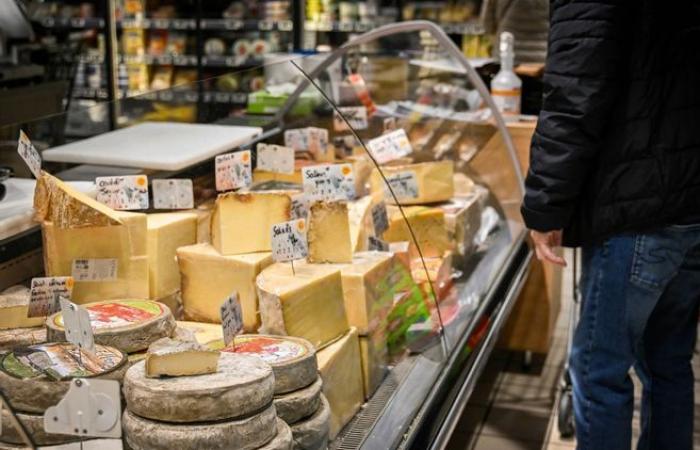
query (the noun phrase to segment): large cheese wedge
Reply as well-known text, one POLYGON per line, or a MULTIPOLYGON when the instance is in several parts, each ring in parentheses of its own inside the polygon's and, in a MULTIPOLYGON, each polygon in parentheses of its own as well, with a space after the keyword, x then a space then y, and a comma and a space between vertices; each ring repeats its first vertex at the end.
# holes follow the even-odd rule
POLYGON ((271 368, 257 357, 222 352, 219 362, 217 372, 203 375, 166 378, 150 378, 146 376, 144 361, 136 363, 126 373, 123 390, 128 409, 141 417, 166 422, 180 423, 201 422, 239 418, 251 415, 262 410, 272 403, 274 388, 274 376, 271 368))
POLYGON ((258 297, 255 285, 256 276, 272 262, 271 254, 266 252, 224 256, 219 253, 210 244, 198 244, 179 248, 177 254, 182 283, 181 290, 185 319, 196 321, 220 323, 220 307, 224 300, 234 292, 238 293, 242 308, 244 327, 245 331, 256 332, 259 325, 258 308, 258 297))
POLYGON ((189 376, 216 373, 220 352, 209 350, 195 341, 166 338, 162 338, 150 345, 145 358, 145 372, 147 377, 176 376, 189 376))
POLYGON ((176 321, 177 326, 174 335, 177 336, 180 331, 183 330, 188 333, 192 334, 197 342, 204 345, 214 341, 223 341, 223 330, 220 324, 205 323, 188 321, 176 321))
POLYGON ((272 225, 290 220, 291 199, 288 193, 282 192, 264 191, 266 192, 234 193, 221 194, 217 199, 212 218, 212 244, 221 254, 228 255, 267 251, 271 251, 271 229, 272 225))
POLYGON ((0 330, 20 328, 28 328, 42 325, 44 321, 44 317, 30 318, 27 317, 27 313, 30 295, 29 289, 23 286, 18 285, 9 288, 0 293, 0 330))
POLYGON ((47 343, 18 348, 0 356, 0 389, 4 392, 12 406, 18 411, 42 414, 47 408, 56 404, 61 400, 68 390, 72 379, 91 377, 121 381, 127 368, 127 356, 117 349, 96 344, 96 356, 92 357, 83 352, 81 366, 79 362, 79 351, 76 345, 65 343, 47 343), (39 366, 46 366, 46 370, 38 370, 39 366))
POLYGON ((368 249, 368 243, 369 237, 374 235, 372 215, 372 208, 374 204, 372 196, 366 196, 348 203, 348 210, 350 229, 351 241, 351 245, 353 252, 363 251, 368 249))
POLYGON ((258 290, 262 332, 270 334, 297 336, 306 339, 317 348, 324 346, 345 333, 348 327, 344 306, 340 270, 333 265, 313 264, 300 261, 294 263, 294 267, 288 263, 275 263, 263 270, 257 278, 256 282, 258 290))
POLYGON ((326 399, 322 394, 319 408, 312 416, 305 420, 295 423, 291 427, 293 438, 293 450, 321 450, 326 449, 332 427, 332 412, 326 399))
POLYGON ((331 412, 330 439, 333 440, 344 426, 348 423, 361 407, 364 399, 362 369, 357 329, 352 328, 342 338, 318 352, 319 371, 323 380, 323 392, 330 405, 331 412))
POLYGON ((274 403, 278 416, 283 420, 290 425, 306 419, 314 414, 318 409, 321 403, 322 381, 320 377, 317 377, 316 381, 309 386, 290 393, 274 396, 274 403))
POLYGON ((193 213, 180 212, 166 213, 151 214, 147 215, 149 272, 150 298, 157 299, 171 295, 180 290, 180 275, 176 255, 176 249, 180 247, 195 244, 197 237, 197 215, 193 213))
POLYGON ((7 350, 12 350, 13 348, 27 346, 46 342, 46 328, 42 326, 43 327, 21 328, 10 329, 4 330, 0 330, 0 352, 7 350))
POLYGON ((418 246, 422 253, 423 257, 440 257, 447 251, 452 249, 453 245, 448 236, 445 220, 444 210, 438 208, 418 206, 403 207, 404 216, 398 207, 388 207, 389 221, 389 229, 384 232, 383 237, 388 242, 395 242, 408 241, 418 246), (414 234, 412 235, 409 229, 409 225, 414 234))
MULTIPOLYGON (((411 205, 446 201, 453 197, 454 193, 453 175, 454 171, 454 161, 439 161, 405 165, 383 166, 381 169, 388 182, 392 185, 402 185, 406 188, 393 188, 401 205, 411 205)), ((387 184, 377 169, 374 169, 371 179, 371 192, 383 195, 387 202, 395 203, 394 198, 388 192, 387 184)))
POLYGON ((363 378, 364 397, 367 400, 372 396, 379 386, 388 372, 388 352, 384 336, 360 336, 359 339, 363 378))
MULTIPOLYGON (((113 347, 128 353, 136 352, 147 349, 152 343, 161 338, 170 336, 175 328, 175 321, 169 309, 164 305, 154 301, 133 299, 135 300, 113 300, 88 304, 86 308, 89 313, 96 343, 113 347)), ((66 341, 62 312, 58 312, 48 318, 46 322, 48 340, 54 342, 66 341)))
POLYGON ((351 237, 347 204, 343 202, 314 202, 309 209, 307 241, 308 239, 308 262, 313 263, 348 263, 352 261, 352 252, 351 237))
POLYGON ((260 448, 274 440, 277 433, 277 419, 274 407, 271 405, 260 413, 238 420, 220 421, 209 423, 177 424, 158 422, 141 417, 128 410, 124 413, 122 420, 126 441, 132 450, 228 450, 232 449, 241 450, 252 450, 260 448))
MULTIPOLYGON (((58 445, 73 442, 78 442, 81 437, 62 434, 51 434, 44 431, 44 419, 43 415, 37 414, 17 413, 16 417, 22 424, 35 443, 40 446, 58 445)), ((3 408, 0 417, 2 424, 0 435, 0 443, 7 443, 17 445, 26 444, 22 437, 13 424, 10 412, 3 408)))
POLYGON ((475 194, 462 197, 458 197, 437 206, 444 211, 445 223, 448 234, 448 238, 454 243, 455 252, 459 257, 463 258, 469 255, 474 247, 474 239, 480 227, 481 221, 481 205, 479 201, 479 196, 475 194))

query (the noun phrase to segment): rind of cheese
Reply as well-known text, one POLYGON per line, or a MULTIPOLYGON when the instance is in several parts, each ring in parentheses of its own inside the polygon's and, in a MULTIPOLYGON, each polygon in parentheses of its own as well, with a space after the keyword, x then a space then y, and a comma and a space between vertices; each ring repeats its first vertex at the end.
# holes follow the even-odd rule
MULTIPOLYGON (((401 205, 412 205, 447 201, 454 196, 454 184, 453 180, 454 166, 454 162, 450 160, 442 160, 444 161, 428 162, 407 165, 385 166, 381 167, 381 171, 388 177, 395 174, 409 172, 415 174, 418 188, 418 196, 415 198, 409 198, 399 199, 401 205)), ((377 169, 374 169, 371 179, 371 191, 379 195, 383 195, 386 183, 377 169)), ((392 195, 384 198, 389 203, 395 203, 392 195)))
POLYGON ((9 288, 0 293, 0 330, 20 328, 29 328, 43 325, 44 317, 27 318, 28 307, 30 296, 30 290, 23 286, 18 285, 9 288))
POLYGON ((351 237, 347 204, 343 202, 314 202, 309 209, 307 241, 308 239, 308 262, 313 263, 348 263, 352 261, 352 254, 351 237))
POLYGON ((191 424, 172 424, 155 421, 140 417, 128 410, 124 413, 122 420, 126 441, 132 450, 228 450, 232 449, 241 450, 252 450, 257 449, 273 441, 277 432, 277 418, 274 407, 271 405, 260 413, 239 420, 219 421, 211 423, 191 424))
POLYGON ((330 424, 332 416, 329 404, 325 397, 321 395, 320 405, 317 411, 310 417, 306 420, 295 423, 291 426, 294 443, 292 447, 296 450, 309 449, 324 449, 327 445, 332 427, 330 424))
POLYGON ((288 263, 275 263, 263 270, 256 280, 259 296, 259 303, 262 326, 260 331, 269 334, 297 336, 306 339, 316 348, 320 348, 343 335, 349 327, 344 308, 340 270, 333 265, 311 264, 299 260, 293 267, 288 263))
POLYGON ((381 339, 373 339, 372 337, 360 336, 359 338, 361 359, 362 364, 364 397, 366 401, 372 396, 379 386, 388 372, 388 352, 385 341, 381 339))
POLYGON ((258 308, 258 296, 255 283, 257 275, 273 261, 269 252, 225 256, 220 254, 210 244, 197 244, 176 249, 182 282, 181 291, 184 313, 187 320, 215 323, 220 323, 220 307, 224 300, 234 292, 238 293, 241 304, 245 332, 256 332, 259 325, 258 308))
POLYGON ((382 235, 387 242, 395 242, 408 241, 419 247, 424 257, 440 257, 447 251, 453 249, 453 242, 449 239, 445 222, 444 212, 439 208, 417 206, 403 207, 406 220, 398 207, 388 207, 389 221, 389 229, 382 235), (413 241, 409 225, 417 241, 413 241))
POLYGON ((191 341, 167 338, 163 338, 151 344, 145 358, 145 372, 147 377, 176 376, 189 376, 215 373, 217 370, 220 353, 216 351, 208 350, 196 341, 191 341))
POLYGON ((33 345, 46 342, 46 327, 33 327, 31 328, 17 328, 4 330, 0 330, 0 352, 13 349, 13 348, 33 345))
MULTIPOLYGON (((44 432, 44 419, 43 415, 22 413, 17 413, 16 417, 23 425, 28 434, 31 436, 36 445, 41 446, 57 445, 79 441, 81 437, 62 434, 55 434, 44 432)), ((0 443, 6 443, 18 445, 22 444, 26 444, 12 422, 10 412, 3 407, 0 419, 3 425, 0 434, 0 443)))
POLYGON ((372 215, 371 211, 374 204, 372 196, 366 196, 348 203, 348 212, 351 236, 351 245, 353 252, 357 252, 367 250, 369 237, 374 235, 374 231, 372 215))
POLYGON ((266 192, 232 193, 222 194, 218 196, 212 218, 212 243, 219 253, 226 255, 244 254, 254 252, 271 252, 271 229, 272 225, 290 220, 291 208, 291 198, 287 192, 264 191, 266 192))
POLYGON ((196 208, 186 211, 197 215, 196 243, 211 243, 211 219, 215 203, 213 200, 202 204, 196 208))
POLYGON ((307 387, 293 392, 281 395, 275 396, 274 401, 278 416, 288 424, 292 425, 313 415, 319 408, 322 389, 322 381, 320 377, 317 377, 316 381, 307 387))
POLYGON ((205 345, 213 341, 223 340, 223 330, 221 324, 204 323, 188 321, 176 321, 177 327, 175 333, 177 336, 178 331, 182 329, 192 333, 197 342, 203 345, 205 345))
POLYGON ((271 368, 257 357, 224 353, 219 357, 218 372, 204 375, 167 378, 147 378, 145 371, 145 362, 136 363, 126 372, 123 391, 129 410, 141 417, 170 423, 194 423, 241 418, 260 411, 272 402, 274 387, 274 376, 271 368))
POLYGON ((293 438, 292 434, 291 429, 284 421, 278 418, 277 423, 277 433, 274 439, 264 446, 259 448, 258 450, 292 450, 293 438))
POLYGON ((171 295, 180 290, 180 276, 178 264, 176 258, 176 249, 180 247, 195 244, 197 237, 197 215, 193 213, 183 212, 149 214, 147 218, 148 242, 149 278, 149 298, 157 299, 171 295))
POLYGON ((357 329, 353 328, 339 340, 318 352, 319 371, 323 380, 323 392, 328 401, 331 410, 330 431, 330 439, 333 440, 344 426, 348 423, 361 407, 364 399, 362 369, 359 343, 357 329))

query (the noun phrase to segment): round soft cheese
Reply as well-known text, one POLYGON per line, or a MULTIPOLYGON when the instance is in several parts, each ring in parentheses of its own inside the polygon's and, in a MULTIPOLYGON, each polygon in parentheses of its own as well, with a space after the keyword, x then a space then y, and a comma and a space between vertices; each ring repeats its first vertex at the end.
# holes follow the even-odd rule
POLYGON ((273 441, 277 433, 277 419, 275 407, 271 405, 261 412, 243 419, 196 424, 171 424, 154 421, 140 417, 128 410, 124 413, 122 423, 128 445, 134 450, 205 450, 250 450, 259 448, 273 441))
MULTIPOLYGON (((163 337, 171 336, 176 326, 174 318, 169 308, 161 303, 149 300, 112 300, 83 305, 88 311, 95 338, 96 343, 117 348, 127 353, 132 353, 147 349, 150 344, 163 337)), ((62 313, 58 312, 47 319, 47 337, 49 341, 56 342, 66 341, 62 313)))
POLYGON ((17 347, 27 346, 46 342, 46 330, 42 325, 41 327, 23 328, 0 330, 0 351, 4 351, 11 350, 17 347))
POLYGON ((153 378, 145 377, 145 361, 137 362, 127 371, 124 381, 124 393, 128 408, 133 413, 145 418, 166 422, 180 423, 203 422, 216 420, 233 419, 247 416, 263 409, 272 402, 274 391, 274 376, 271 367, 257 357, 227 353, 223 353, 219 359, 217 373, 192 376, 153 378))
POLYGON ((278 418, 277 423, 277 433, 274 439, 264 446, 258 450, 292 450, 293 440, 292 433, 290 427, 283 420, 278 418))
MULTIPOLYGON (((78 436, 74 436, 61 434, 49 434, 44 431, 44 422, 43 415, 35 414, 17 413, 17 417, 24 426, 26 431, 32 438, 37 445, 56 445, 80 440, 78 436)), ((12 422, 10 412, 3 408, 1 417, 2 423, 2 431, 0 434, 0 442, 16 445, 26 444, 12 422)))
POLYGON ((257 356, 272 367, 275 377, 275 394, 281 394, 296 391, 312 384, 317 379, 317 364, 315 348, 305 339, 287 336, 256 335, 240 335, 235 337, 233 344, 225 348, 222 339, 208 343, 210 348, 219 349, 223 352, 233 352, 237 354, 248 354, 257 356))
POLYGON ((17 411, 43 414, 48 407, 57 404, 68 391, 71 380, 75 378, 95 378, 116 380, 121 382, 127 367, 127 356, 118 349, 96 344, 96 356, 90 356, 83 352, 81 357, 77 346, 69 343, 47 343, 17 348, 12 351, 0 356, 0 386, 11 404, 17 411))
POLYGON ((322 379, 317 376, 317 380, 309 386, 300 390, 285 394, 275 396, 274 403, 277 410, 278 416, 288 424, 293 424, 313 415, 319 408, 322 389, 322 379))
POLYGON ((325 397, 321 395, 321 403, 316 413, 306 420, 291 425, 293 437, 293 449, 298 450, 314 450, 326 448, 328 442, 330 429, 330 407, 325 397))

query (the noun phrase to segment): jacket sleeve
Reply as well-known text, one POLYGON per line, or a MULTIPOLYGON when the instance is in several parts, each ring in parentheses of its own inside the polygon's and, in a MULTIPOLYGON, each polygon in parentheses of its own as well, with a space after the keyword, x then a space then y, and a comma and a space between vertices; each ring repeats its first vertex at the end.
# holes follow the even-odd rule
POLYGON ((598 151, 598 146, 617 94, 621 62, 624 57, 625 18, 629 16, 629 0, 607 0, 588 1, 556 0, 551 3, 550 30, 547 59, 545 64, 543 105, 531 145, 530 166, 525 183, 525 196, 521 212, 529 229, 544 231, 561 229, 569 224, 574 208, 598 151))

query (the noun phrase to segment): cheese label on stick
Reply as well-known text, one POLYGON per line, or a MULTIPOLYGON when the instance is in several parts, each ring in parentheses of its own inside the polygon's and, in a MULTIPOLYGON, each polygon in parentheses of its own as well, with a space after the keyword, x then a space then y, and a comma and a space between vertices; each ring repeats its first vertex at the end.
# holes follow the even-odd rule
POLYGON ((384 194, 385 198, 393 199, 391 192, 392 191, 400 203, 403 200, 417 199, 420 195, 418 181, 415 172, 411 171, 406 171, 393 174, 386 176, 386 183, 384 185, 384 194))
POLYGON ((363 106, 352 106, 348 107, 339 107, 340 114, 336 111, 334 111, 334 128, 336 132, 349 131, 348 122, 350 127, 356 130, 364 130, 368 128, 368 124, 367 109, 363 106))
POLYGON ((86 282, 117 281, 118 260, 113 258, 95 258, 93 259, 77 259, 73 260, 71 274, 75 281, 86 282))
POLYGON ((216 187, 217 191, 225 191, 250 186, 252 182, 251 151, 242 151, 224 154, 216 157, 215 162, 216 187))
POLYGON ((291 195, 292 204, 291 202, 290 219, 306 219, 309 214, 309 201, 306 195, 302 193, 298 194, 291 195))
POLYGON ((351 200, 355 198, 355 179, 351 164, 325 164, 302 168, 303 190, 309 200, 313 201, 317 200, 326 201, 351 200))
POLYGON ((304 218, 273 225, 271 230, 272 236, 272 256, 274 261, 281 262, 304 258, 308 255, 308 247, 306 233, 306 222, 304 218))
POLYGON ((293 174, 295 169, 295 152, 293 148, 289 147, 259 143, 257 147, 257 169, 276 173, 293 174))
POLYGON ((378 164, 383 164, 393 160, 407 156, 413 152, 412 148, 405 131, 402 129, 397 129, 381 136, 370 140, 367 144, 368 149, 378 164))
POLYGON ((116 210, 133 210, 148 209, 149 205, 148 192, 148 181, 146 175, 137 175, 133 176, 120 176, 98 177, 96 179, 97 194, 96 199, 100 202, 116 210))
POLYGON ((30 298, 28 306, 27 317, 38 317, 51 315, 60 309, 60 304, 56 300, 58 295, 67 298, 71 297, 74 282, 73 277, 43 277, 33 278, 31 281, 30 298))
POLYGON ((193 184, 191 179, 157 179, 152 181, 153 197, 155 209, 193 209, 194 205, 193 184))
POLYGON ((388 213, 387 212, 386 205, 383 201, 373 206, 371 211, 374 229, 375 236, 381 236, 383 232, 387 230, 389 227, 388 213))
POLYGON ((224 341, 227 346, 233 341, 236 335, 240 334, 243 330, 243 324, 242 309, 238 293, 234 292, 223 302, 220 308, 220 312, 222 324, 224 341))
POLYGON ((17 151, 27 165, 34 176, 39 179, 41 175, 41 167, 42 161, 38 152, 26 134, 21 130, 19 131, 18 146, 17 151))
POLYGON ((61 310, 65 328, 66 339, 71 343, 91 354, 95 354, 95 347, 94 336, 90 321, 90 317, 88 311, 84 308, 77 305, 62 297, 60 298, 61 310))
POLYGON ((381 239, 374 236, 369 236, 368 241, 368 249, 371 251, 378 251, 385 252, 389 251, 389 244, 385 241, 381 239))

